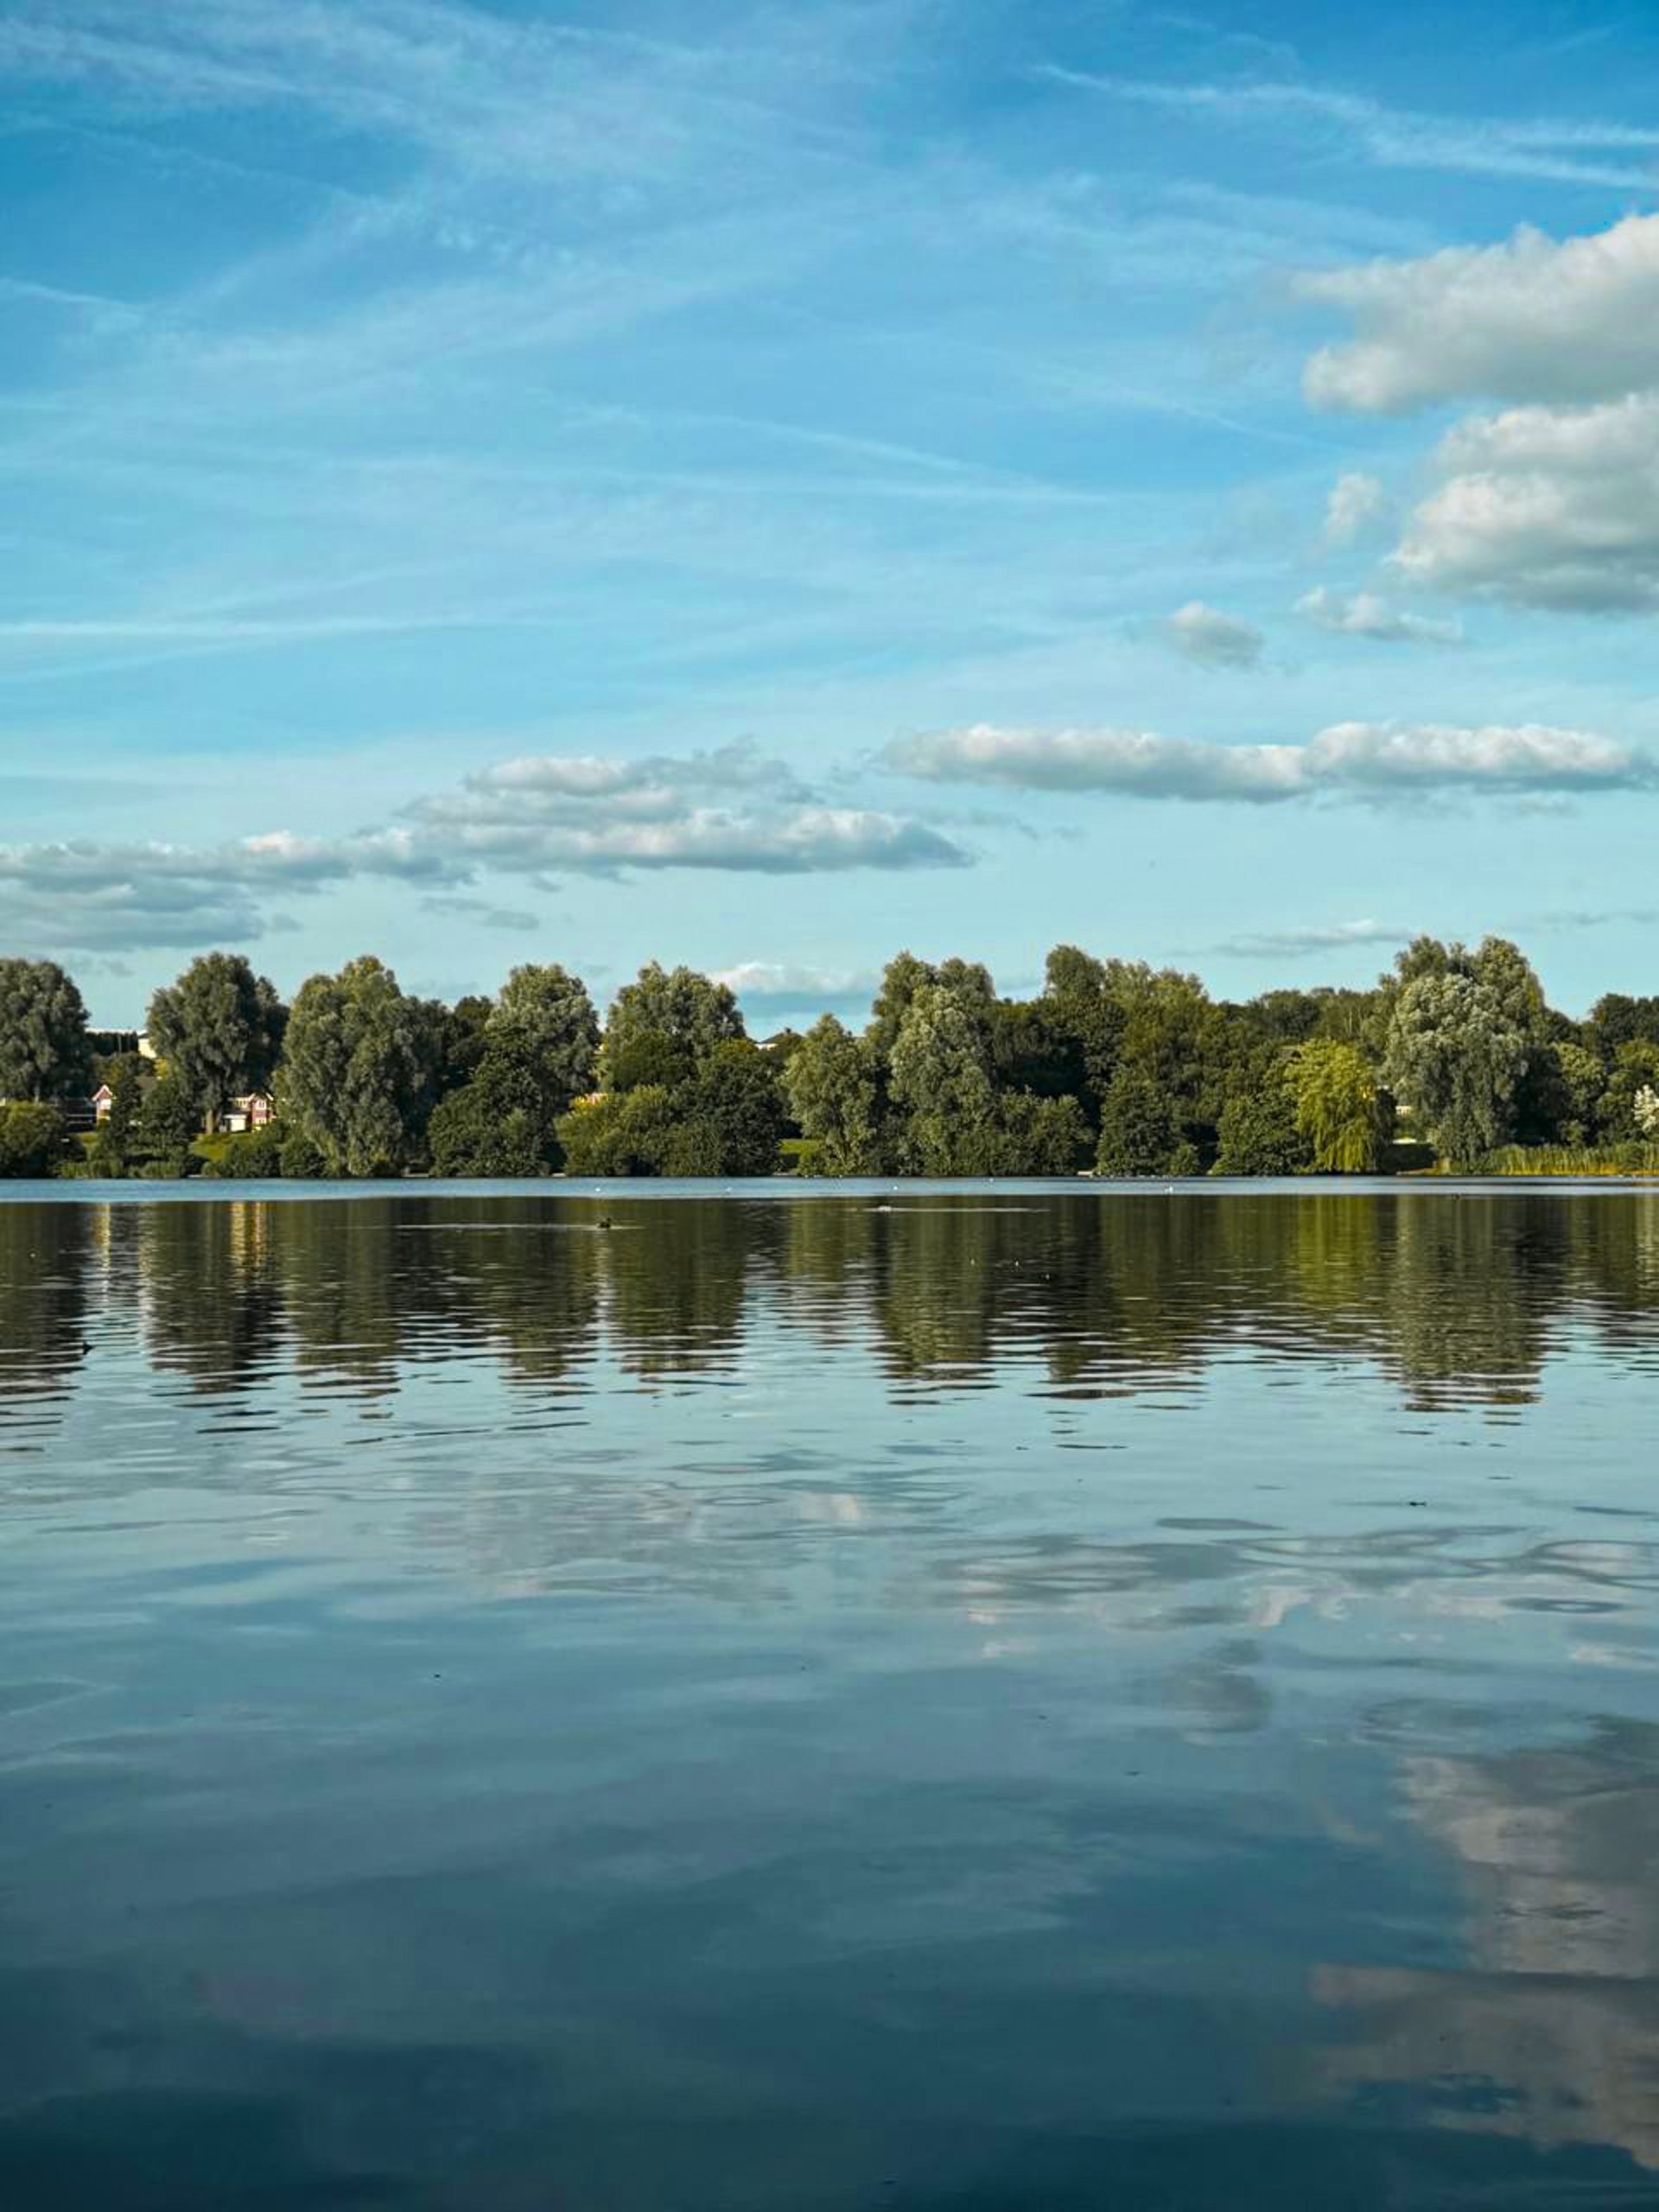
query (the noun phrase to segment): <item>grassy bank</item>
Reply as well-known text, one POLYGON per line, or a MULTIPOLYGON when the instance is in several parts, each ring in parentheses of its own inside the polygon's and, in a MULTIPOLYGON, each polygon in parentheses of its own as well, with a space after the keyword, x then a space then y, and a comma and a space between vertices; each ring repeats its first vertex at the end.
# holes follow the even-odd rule
POLYGON ((1587 1178, 1643 1176, 1659 1178, 1659 1144, 1625 1143, 1605 1147, 1576 1147, 1565 1146, 1506 1147, 1484 1157, 1478 1171, 1484 1175, 1502 1176, 1587 1178))

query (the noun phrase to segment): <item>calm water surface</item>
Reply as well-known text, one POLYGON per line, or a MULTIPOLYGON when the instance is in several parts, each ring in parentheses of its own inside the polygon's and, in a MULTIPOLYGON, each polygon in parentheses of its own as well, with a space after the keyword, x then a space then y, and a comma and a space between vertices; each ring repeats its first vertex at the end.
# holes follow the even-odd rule
POLYGON ((17 2212, 216 2212, 380 2205, 431 2212, 1203 2212, 1270 2208, 1659 2207, 1659 1197, 1637 1193, 742 1188, 513 1191, 429 1185, 371 1194, 21 1192, 0 1208, 0 2202, 17 2212))

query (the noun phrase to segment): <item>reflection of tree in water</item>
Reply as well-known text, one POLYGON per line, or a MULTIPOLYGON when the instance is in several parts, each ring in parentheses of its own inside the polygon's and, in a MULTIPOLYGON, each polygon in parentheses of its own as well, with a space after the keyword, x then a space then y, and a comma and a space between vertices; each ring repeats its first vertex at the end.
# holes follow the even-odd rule
POLYGON ((211 1394, 238 1389, 289 1361, 303 1382, 390 1393, 404 1365, 451 1358, 493 1359, 506 1379, 534 1385, 570 1376, 592 1357, 607 1330, 625 1370, 641 1380, 731 1370, 759 1311, 826 1345, 864 1338, 893 1380, 985 1381, 1001 1363, 1039 1363, 1058 1395, 1103 1397, 1192 1385, 1217 1357, 1374 1361, 1415 1407, 1508 1407, 1534 1397, 1548 1356, 1569 1328, 1587 1329, 1630 1361, 1659 1361, 1659 1196, 1585 1198, 1326 1192, 1226 1198, 1190 1192, 1046 1197, 1002 1191, 753 1201, 545 1196, 461 1199, 414 1189, 392 1199, 211 1202, 115 1208, 0 1206, 0 1306, 6 1380, 12 1398, 62 1389, 79 1366, 86 1287, 99 1223, 112 1252, 111 1294, 141 1314, 153 1363, 211 1394))
POLYGON ((805 1330, 825 1347, 852 1341, 869 1303, 878 1200, 803 1202, 788 1205, 779 1256, 779 1294, 781 1311, 791 1323, 805 1330))
POLYGON ((25 1446, 60 1418, 55 1403, 70 1396, 86 1356, 86 1325, 90 1269, 98 1258, 105 1210, 71 1205, 0 1205, 0 1447, 25 1446))
POLYGON ((257 1202, 202 1205, 168 1204, 143 1209, 120 1209, 115 1229, 123 1281, 136 1279, 143 1314, 147 1354, 157 1370, 182 1374, 205 1393, 234 1392, 273 1366, 283 1340, 283 1302, 272 1262, 271 1207, 257 1202))
POLYGON ((1471 1402, 1500 1407, 1534 1400, 1551 1325, 1563 1301, 1572 1237, 1567 1211, 1549 1200, 1502 1206, 1478 1198, 1408 1200, 1398 1208, 1396 1240, 1389 1280, 1391 1306, 1384 1362, 1401 1375, 1415 1407, 1471 1402))
POLYGON ((734 1365, 742 1340, 749 1269, 773 1261, 782 1241, 777 1208, 766 1205, 690 1201, 619 1202, 609 1209, 613 1228, 604 1235, 608 1254, 609 1323, 613 1343, 623 1367, 643 1380, 714 1371, 734 1365))
POLYGON ((1328 1967, 1316 1970, 1315 1994, 1351 2017, 1350 2036, 1326 2061, 1334 2086, 1372 2095, 1384 2083, 1411 2087, 1433 2101, 1436 2122, 1447 2127, 1519 2137, 1541 2147, 1587 2142, 1619 2146, 1645 2168, 1659 2170, 1659 1893, 1652 1876, 1659 1846, 1659 1726, 1630 1720, 1605 1723, 1586 1744, 1494 1755, 1409 1758, 1403 1771, 1408 1808, 1422 1831, 1454 1856, 1469 1905, 1465 1967, 1441 1971, 1328 1967))
POLYGON ((1021 1301, 1014 1262, 1028 1257, 1027 1214, 987 1209, 982 1202, 946 1199, 899 1205, 874 1216, 874 1267, 871 1318, 888 1373, 906 1378, 931 1374, 959 1379, 987 1372, 995 1351, 1008 1346, 1014 1310, 1021 1301))

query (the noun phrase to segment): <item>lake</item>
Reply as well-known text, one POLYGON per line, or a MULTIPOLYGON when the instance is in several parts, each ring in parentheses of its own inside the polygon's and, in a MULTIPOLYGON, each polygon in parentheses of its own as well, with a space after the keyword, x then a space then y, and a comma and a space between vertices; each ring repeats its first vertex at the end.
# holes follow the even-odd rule
POLYGON ((557 1185, 361 1189, 13 1186, 0 1212, 0 2202, 22 2212, 288 2212, 344 2205, 454 2212, 1258 2212, 1258 2208, 1659 2207, 1659 1194, 1609 1189, 557 1185))

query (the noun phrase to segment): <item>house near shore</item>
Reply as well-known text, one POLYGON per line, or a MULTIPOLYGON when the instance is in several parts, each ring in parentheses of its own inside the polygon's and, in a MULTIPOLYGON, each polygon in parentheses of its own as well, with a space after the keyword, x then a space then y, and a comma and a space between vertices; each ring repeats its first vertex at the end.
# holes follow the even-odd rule
MULTIPOLYGON (((226 1134, 239 1134, 269 1126, 275 1117, 274 1102, 268 1092, 257 1091, 232 1097, 220 1120, 220 1129, 226 1134)), ((114 1102, 114 1093, 109 1084, 104 1083, 92 1093, 89 1102, 92 1123, 101 1125, 108 1119, 114 1102)), ((70 1110, 71 1127, 76 1126, 74 1109, 70 1110)))
POLYGON ((270 1094, 261 1091, 255 1091, 232 1099, 222 1118, 221 1128, 227 1134, 239 1134, 268 1127, 275 1117, 274 1104, 270 1094))

